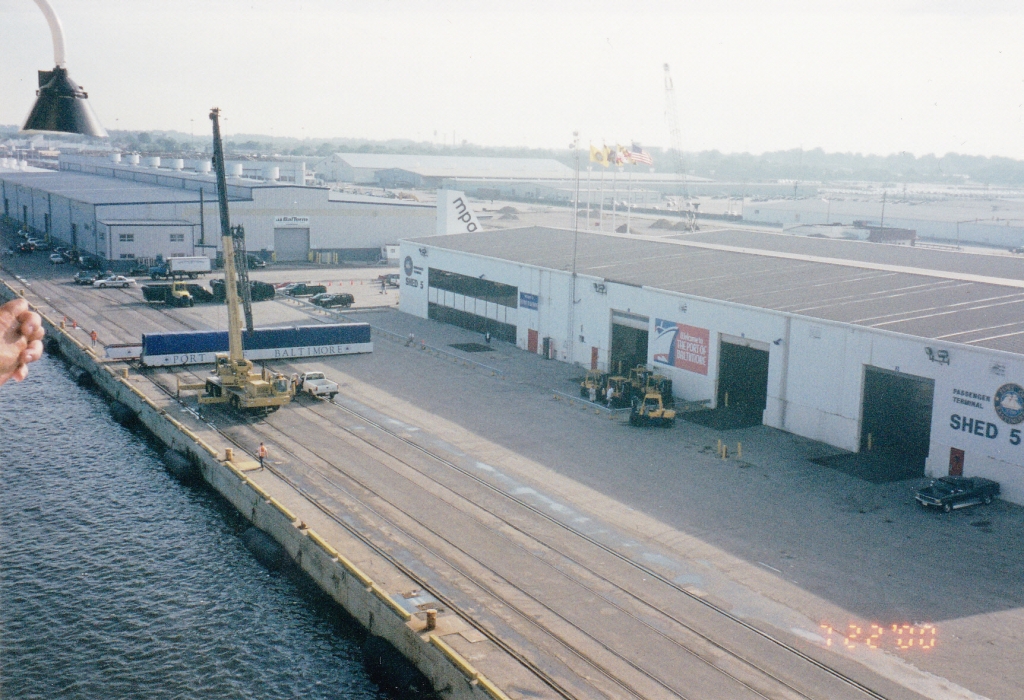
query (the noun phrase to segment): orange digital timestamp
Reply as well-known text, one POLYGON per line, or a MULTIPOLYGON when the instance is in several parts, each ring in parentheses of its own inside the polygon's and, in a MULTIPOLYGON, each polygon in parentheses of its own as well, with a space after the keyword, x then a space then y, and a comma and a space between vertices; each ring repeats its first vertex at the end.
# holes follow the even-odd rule
POLYGON ((827 624, 820 625, 824 632, 826 647, 841 646, 851 650, 861 646, 872 649, 909 650, 930 650, 936 648, 938 636, 936 626, 929 624, 892 624, 888 626, 873 624, 865 627, 851 622, 844 631, 827 624))

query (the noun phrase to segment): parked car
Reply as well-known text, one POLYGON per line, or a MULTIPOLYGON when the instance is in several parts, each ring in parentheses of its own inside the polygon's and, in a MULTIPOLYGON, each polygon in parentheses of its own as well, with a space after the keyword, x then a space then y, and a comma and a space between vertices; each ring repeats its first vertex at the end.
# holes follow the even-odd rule
POLYGON ((267 264, 265 260, 254 254, 250 253, 247 256, 247 265, 249 270, 265 268, 267 264))
POLYGON ((55 264, 65 264, 65 259, 61 254, 57 253, 51 253, 49 257, 50 263, 55 264))
POLYGON ((99 288, 116 287, 127 288, 136 284, 136 280, 133 278, 126 277, 119 275, 110 276, 98 279, 93 283, 93 286, 99 288))
POLYGON ((84 270, 77 273, 73 276, 73 282, 77 285, 88 285, 90 286, 99 279, 98 273, 94 271, 84 271, 84 270))
POLYGON ((382 275, 377 278, 378 283, 383 282, 387 288, 400 288, 400 275, 397 273, 389 273, 391 274, 382 275))
POLYGON ((314 285, 303 283, 292 283, 284 287, 281 291, 285 294, 291 296, 311 296, 327 292, 326 286, 322 285, 314 285))
POLYGON ((354 303, 354 299, 353 295, 346 293, 321 293, 313 296, 310 300, 312 303, 322 307, 341 307, 345 308, 349 307, 354 303))
POLYGON ((27 241, 19 244, 16 250, 19 254, 30 254, 36 250, 35 245, 27 241))
POLYGON ((940 508, 947 513, 955 509, 983 503, 989 505, 1000 492, 1000 486, 997 482, 979 477, 956 477, 948 476, 932 480, 929 485, 915 492, 915 498, 921 506, 940 508))

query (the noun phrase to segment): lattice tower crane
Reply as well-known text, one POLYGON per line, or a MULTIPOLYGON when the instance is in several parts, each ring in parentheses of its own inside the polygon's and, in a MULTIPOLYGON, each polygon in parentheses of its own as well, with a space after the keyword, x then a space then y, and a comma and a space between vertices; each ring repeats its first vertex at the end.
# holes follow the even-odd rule
MULTIPOLYGON (((680 179, 681 194, 685 203, 689 201, 688 189, 686 184, 682 150, 682 142, 675 93, 669 64, 664 63, 664 83, 666 99, 666 119, 671 137, 675 168, 676 172, 680 179)), ((693 229, 697 225, 691 211, 689 222, 693 229)))

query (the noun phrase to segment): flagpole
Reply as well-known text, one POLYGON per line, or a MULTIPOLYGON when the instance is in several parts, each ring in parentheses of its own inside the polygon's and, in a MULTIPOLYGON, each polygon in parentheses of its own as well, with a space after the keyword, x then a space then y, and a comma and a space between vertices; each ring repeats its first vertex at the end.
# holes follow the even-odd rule
POLYGON ((599 203, 599 231, 603 232, 603 205, 605 197, 605 187, 604 176, 605 168, 601 172, 600 198, 599 203))
POLYGON ((587 208, 588 206, 586 224, 588 233, 590 230, 591 198, 591 184, 592 164, 587 166, 588 173, 587 186, 588 184, 587 199, 587 208))
POLYGON ((613 174, 613 188, 612 211, 612 217, 611 230, 614 234, 616 230, 615 222, 616 224, 617 202, 617 177, 618 165, 616 162, 613 174))
POLYGON ((629 172, 627 193, 627 213, 626 234, 628 235, 631 233, 630 228, 631 215, 632 197, 632 180, 633 168, 631 168, 629 172))

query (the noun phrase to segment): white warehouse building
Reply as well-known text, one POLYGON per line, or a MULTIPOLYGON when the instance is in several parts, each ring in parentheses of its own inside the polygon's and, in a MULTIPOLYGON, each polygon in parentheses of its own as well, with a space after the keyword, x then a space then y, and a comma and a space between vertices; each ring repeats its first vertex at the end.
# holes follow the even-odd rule
POLYGON ((762 424, 841 448, 830 465, 876 482, 952 474, 987 477, 1000 481, 1005 499, 1024 505, 1024 262, 1009 256, 978 255, 855 242, 798 238, 767 233, 741 232, 723 244, 685 238, 666 240, 535 227, 402 240, 403 282, 400 310, 491 334, 526 350, 587 367, 624 373, 641 363, 672 379, 676 399, 705 404, 702 419, 726 428, 762 424))
MULTIPOLYGON (((194 173, 178 169, 117 162, 102 158, 62 157, 60 172, 0 172, 0 193, 4 216, 53 241, 102 260, 111 270, 130 266, 135 260, 188 255, 215 255, 220 243, 219 218, 215 178, 205 167, 194 173)), ((385 247, 404 237, 428 234, 435 230, 436 205, 408 201, 335 193, 326 188, 233 177, 227 178, 231 223, 244 226, 248 252, 265 251, 278 262, 304 262, 310 260, 375 262, 384 256, 385 247)))

